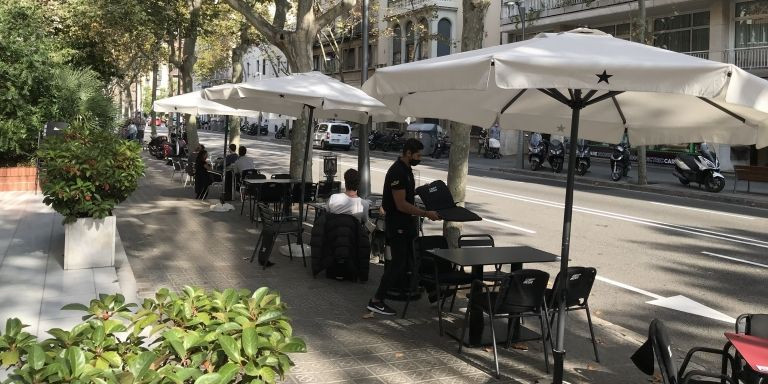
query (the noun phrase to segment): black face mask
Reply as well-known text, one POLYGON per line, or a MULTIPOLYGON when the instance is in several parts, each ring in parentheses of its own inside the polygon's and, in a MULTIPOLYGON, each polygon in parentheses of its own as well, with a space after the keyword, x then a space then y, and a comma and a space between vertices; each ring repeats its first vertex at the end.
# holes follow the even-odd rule
POLYGON ((410 166, 415 166, 419 165, 421 160, 419 159, 411 159, 409 162, 410 166))

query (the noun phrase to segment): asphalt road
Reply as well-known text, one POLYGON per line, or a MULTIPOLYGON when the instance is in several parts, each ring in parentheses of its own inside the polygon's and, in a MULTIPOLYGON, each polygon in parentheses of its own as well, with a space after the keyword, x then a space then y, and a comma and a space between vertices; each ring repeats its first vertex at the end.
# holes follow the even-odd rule
MULTIPOLYGON (((598 271, 598 280, 589 299, 594 316, 645 336, 650 319, 657 318, 666 321, 676 345, 683 350, 696 346, 721 347, 725 341, 722 333, 733 329, 728 319, 743 313, 768 313, 768 210, 757 209, 648 193, 598 187, 578 186, 574 196, 574 209, 571 239, 571 265, 594 266, 598 271), (726 315, 719 321, 716 315, 704 316, 647 303, 652 300, 678 309, 691 303, 678 295, 726 315)), ((465 225, 463 233, 490 233, 498 245, 527 245, 560 255, 563 215, 564 185, 562 181, 526 178, 506 173, 470 170, 466 206, 483 217, 484 221, 465 225)), ((245 137, 242 141, 260 169, 268 173, 288 172, 289 151, 287 143, 245 137)), ((426 158, 416 169, 417 184, 447 178, 447 162, 426 158)), ((394 155, 374 152, 371 159, 372 191, 381 191, 385 171, 395 159, 394 155)), ((335 151, 339 156, 339 179, 346 168, 358 166, 355 152, 335 151)), ((211 151, 220 152, 221 134, 201 133, 201 140, 211 151)), ((528 265, 547 271, 554 277, 560 265, 552 264, 528 265)), ((319 180, 322 168, 322 162, 315 149, 314 179, 319 180)), ((424 227, 427 233, 441 233, 441 223, 429 223, 424 227)))

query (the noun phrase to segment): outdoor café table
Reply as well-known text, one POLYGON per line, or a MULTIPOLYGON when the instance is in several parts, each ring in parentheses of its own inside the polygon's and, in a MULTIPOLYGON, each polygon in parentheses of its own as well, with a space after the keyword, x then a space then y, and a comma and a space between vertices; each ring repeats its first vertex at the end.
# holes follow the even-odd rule
MULTIPOLYGON (((297 184, 301 183, 301 180, 287 179, 247 179, 243 181, 247 184, 263 184, 267 183, 286 184, 297 184)), ((286 205, 286 214, 289 212, 287 212, 290 208, 290 206, 286 205)), ((290 194, 292 188, 288 187, 288 193, 290 194)), ((289 198, 290 201, 290 195, 289 198)))
MULTIPOLYGON (((435 256, 460 266, 471 266, 471 273, 474 279, 482 280, 484 265, 511 264, 512 271, 522 269, 523 263, 552 262, 558 260, 558 256, 550 253, 527 246, 509 246, 502 247, 435 249, 427 251, 435 256)), ((467 346, 474 346, 481 345, 484 325, 484 319, 482 310, 477 308, 468 308, 470 311, 469 338, 467 346)), ((473 289, 471 293, 474 302, 482 299, 482 291, 473 289)))
POLYGON ((768 339, 750 335, 725 332, 724 334, 739 354, 749 365, 753 371, 763 376, 768 377, 768 339))

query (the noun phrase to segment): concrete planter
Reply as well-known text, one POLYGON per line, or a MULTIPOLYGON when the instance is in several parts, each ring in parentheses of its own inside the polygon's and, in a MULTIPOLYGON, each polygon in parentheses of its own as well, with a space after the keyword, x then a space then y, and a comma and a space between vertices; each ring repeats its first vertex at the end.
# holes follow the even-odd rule
POLYGON ((65 224, 65 238, 64 269, 78 269, 114 266, 116 229, 116 216, 109 216, 103 219, 82 218, 73 223, 65 224))

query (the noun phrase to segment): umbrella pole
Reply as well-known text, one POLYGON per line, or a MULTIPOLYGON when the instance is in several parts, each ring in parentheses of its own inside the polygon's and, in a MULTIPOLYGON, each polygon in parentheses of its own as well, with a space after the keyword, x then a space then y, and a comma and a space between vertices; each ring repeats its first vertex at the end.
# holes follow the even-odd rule
POLYGON ((223 187, 221 193, 222 203, 223 205, 223 198, 225 194, 226 188, 226 183, 227 161, 226 163, 228 145, 229 121, 229 115, 225 116, 224 137, 224 148, 223 152, 224 156, 222 172, 222 183, 223 187))
POLYGON ((299 199, 299 223, 302 223, 304 215, 304 202, 306 194, 306 186, 307 172, 309 157, 311 139, 313 130, 312 130, 314 107, 306 105, 309 109, 309 114, 307 124, 307 130, 304 155, 300 189, 301 195, 299 199))
POLYGON ((575 179, 575 169, 578 135, 580 112, 584 105, 580 89, 575 89, 570 104, 572 111, 572 116, 568 167, 564 215, 561 252, 560 280, 558 284, 559 290, 556 294, 558 298, 558 314, 556 347, 553 351, 554 365, 553 384, 563 384, 564 361, 565 357, 564 340, 566 314, 565 310, 567 275, 569 260, 570 237, 572 216, 573 194, 575 179))
POLYGON ((372 123, 372 119, 370 116, 368 122, 362 125, 359 131, 358 138, 359 145, 358 152, 358 170, 360 174, 359 196, 362 198, 367 198, 370 194, 371 190, 370 169, 370 162, 368 140, 372 123))

